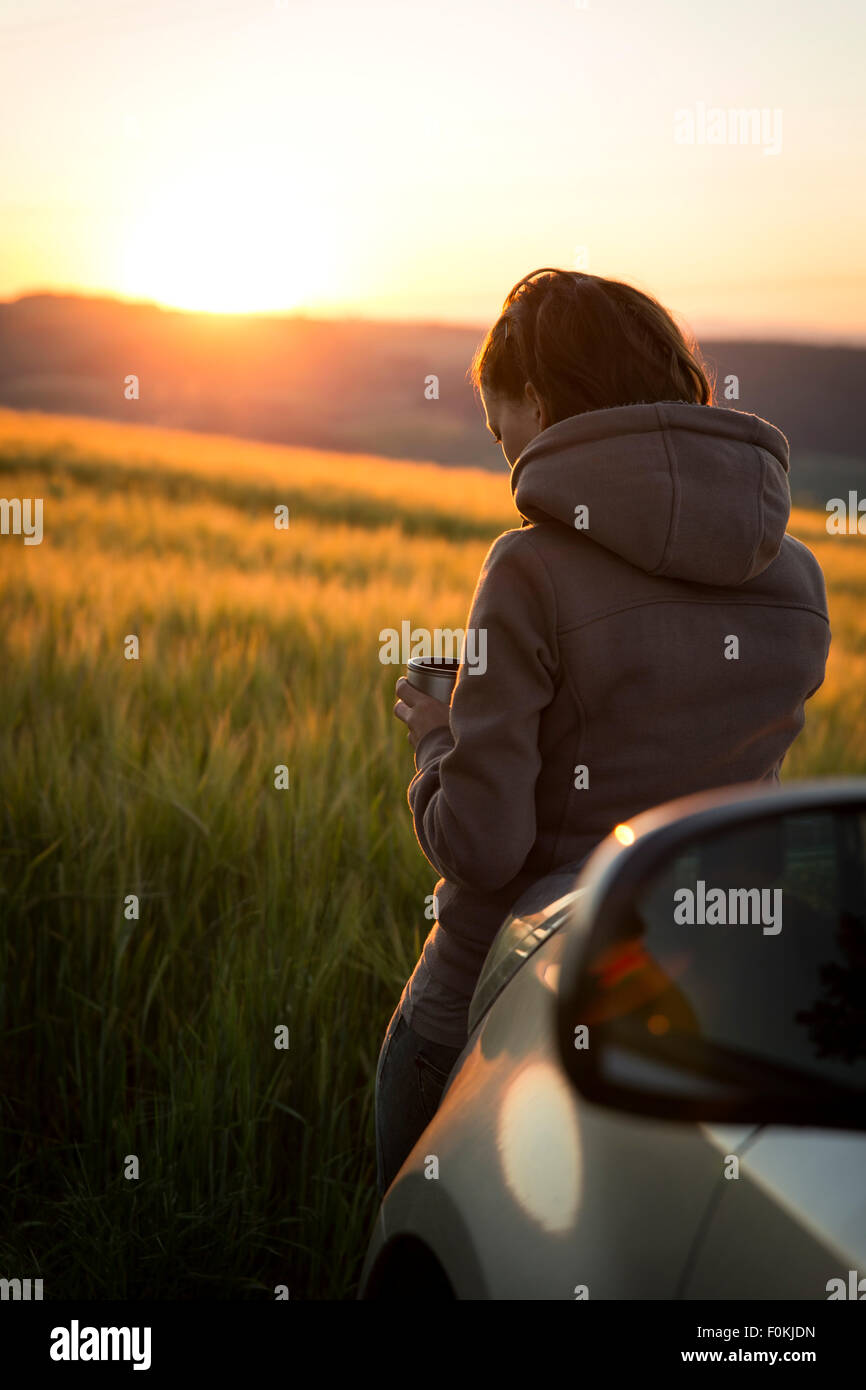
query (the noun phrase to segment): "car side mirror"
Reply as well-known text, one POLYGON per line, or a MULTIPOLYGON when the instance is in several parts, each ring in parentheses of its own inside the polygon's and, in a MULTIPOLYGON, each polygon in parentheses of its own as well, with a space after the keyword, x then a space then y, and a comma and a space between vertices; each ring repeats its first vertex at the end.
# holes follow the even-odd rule
POLYGON ((694 1121, 866 1128, 866 778, 770 784, 750 783, 669 802, 618 827, 586 861, 559 978, 556 1006, 557 1040, 565 1070, 584 1098, 639 1114, 694 1121))

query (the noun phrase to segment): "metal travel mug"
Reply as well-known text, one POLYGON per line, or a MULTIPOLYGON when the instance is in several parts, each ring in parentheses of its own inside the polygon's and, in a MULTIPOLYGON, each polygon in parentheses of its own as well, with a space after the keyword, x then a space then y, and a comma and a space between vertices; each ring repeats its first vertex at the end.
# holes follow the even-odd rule
POLYGON ((449 706, 460 662, 457 658, 413 657, 408 660, 406 668, 406 677, 410 684, 440 701, 449 706))

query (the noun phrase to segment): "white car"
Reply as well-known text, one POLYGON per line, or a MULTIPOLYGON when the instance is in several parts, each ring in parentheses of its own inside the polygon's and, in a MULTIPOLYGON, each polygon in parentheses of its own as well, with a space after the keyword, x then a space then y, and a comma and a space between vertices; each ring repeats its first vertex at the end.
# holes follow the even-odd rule
POLYGON ((680 799, 637 816, 598 846, 579 873, 542 879, 511 912, 491 947, 472 1002, 469 1036, 434 1117, 384 1195, 362 1273, 360 1299, 797 1299, 866 1298, 866 778, 776 784, 750 783, 680 799))

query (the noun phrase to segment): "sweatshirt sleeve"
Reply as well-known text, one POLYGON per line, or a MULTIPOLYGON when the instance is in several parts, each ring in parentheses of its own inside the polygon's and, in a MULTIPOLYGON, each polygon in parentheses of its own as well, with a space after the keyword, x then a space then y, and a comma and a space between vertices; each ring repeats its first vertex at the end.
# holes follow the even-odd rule
POLYGON ((548 571, 525 531, 508 531, 496 539, 485 557, 468 617, 463 656, 450 704, 450 728, 431 729, 419 742, 414 753, 417 772, 407 790, 416 836, 427 859, 443 878, 471 890, 492 891, 507 884, 519 871, 536 839, 535 786, 541 766, 538 732, 541 712, 553 698, 558 661, 555 597, 548 571))

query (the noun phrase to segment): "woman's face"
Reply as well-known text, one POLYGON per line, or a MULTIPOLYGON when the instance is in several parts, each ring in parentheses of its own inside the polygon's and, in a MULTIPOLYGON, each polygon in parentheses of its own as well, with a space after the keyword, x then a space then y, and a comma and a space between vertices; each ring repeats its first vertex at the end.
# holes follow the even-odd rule
POLYGON ((549 422, 544 405, 531 383, 526 382, 524 399, 516 401, 480 388, 485 411, 487 427, 501 445, 509 467, 513 467, 518 457, 530 440, 547 427, 549 422))

